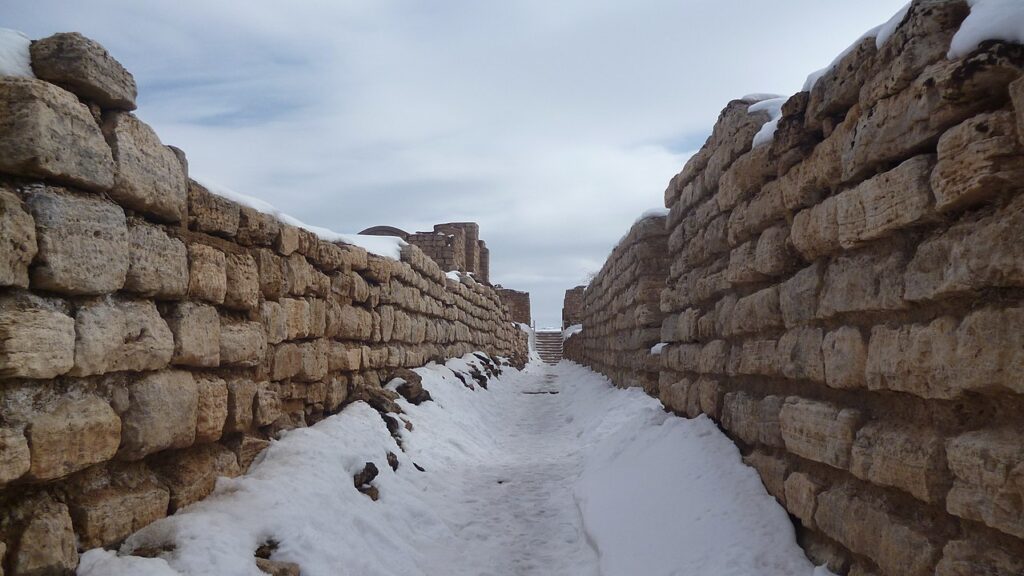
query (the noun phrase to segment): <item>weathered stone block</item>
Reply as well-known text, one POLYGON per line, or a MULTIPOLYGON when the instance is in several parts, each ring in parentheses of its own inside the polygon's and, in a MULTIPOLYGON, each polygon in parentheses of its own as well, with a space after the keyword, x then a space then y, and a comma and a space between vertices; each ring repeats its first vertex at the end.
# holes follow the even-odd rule
POLYGON ((839 250, 840 246, 838 231, 838 203, 836 197, 829 197, 819 204, 798 213, 794 218, 791 230, 791 240, 794 247, 806 260, 810 261, 839 250))
POLYGON ((0 119, 0 171, 15 175, 51 179, 95 192, 105 192, 114 185, 114 164, 109 147, 88 108, 70 93, 50 83, 34 79, 6 77, 0 79, 0 106, 6 111, 0 119))
POLYGON ((48 495, 22 503, 27 519, 18 542, 12 549, 8 565, 13 575, 51 575, 72 573, 78 565, 78 557, 75 535, 71 518, 66 505, 53 501, 48 495))
POLYGON ((786 505, 787 510, 799 519, 805 527, 815 529, 814 516, 817 506, 817 496, 822 490, 824 486, 803 472, 793 472, 786 478, 784 486, 786 505))
POLYGON ((754 267, 756 271, 765 276, 773 277, 782 275, 792 268, 796 260, 790 250, 789 245, 789 226, 781 225, 766 229, 757 240, 754 262, 754 267))
POLYGON ((146 375, 129 386, 129 407, 122 417, 122 430, 121 447, 118 453, 119 459, 136 460, 165 449, 188 447, 194 443, 197 427, 198 393, 196 382, 190 373, 182 371, 166 371, 146 375))
POLYGON ((757 471, 768 493, 785 505, 786 500, 785 489, 785 479, 788 472, 788 466, 785 460, 776 457, 766 452, 756 450, 743 457, 743 462, 757 471))
POLYGON ((30 49, 32 68, 36 77, 61 86, 85 100, 96 104, 104 109, 134 110, 137 88, 133 76, 98 43, 76 32, 55 34, 46 38, 32 42, 30 49))
POLYGON ((780 417, 781 431, 787 450, 808 459, 842 469, 848 469, 851 449, 858 429, 862 420, 860 412, 849 408, 842 408, 827 402, 822 402, 793 397, 788 397, 781 410, 780 417))
POLYGON ((296 376, 299 381, 312 382, 321 380, 327 375, 328 369, 328 358, 327 360, 329 346, 328 341, 324 339, 317 339, 317 340, 299 345, 301 353, 301 367, 296 376))
POLYGON ((224 380, 216 377, 201 375, 196 375, 197 395, 197 421, 195 443, 215 442, 221 438, 228 412, 228 393, 227 386, 224 380))
POLYGON ((108 460, 117 452, 121 437, 122 423, 108 403, 94 396, 87 396, 79 399, 63 398, 47 409, 32 416, 25 431, 31 453, 30 478, 41 481, 60 478, 94 464, 108 460))
POLYGON ((173 305, 166 319, 174 339, 174 351, 171 362, 178 365, 201 367, 217 367, 220 363, 220 340, 221 328, 219 316, 215 307, 191 302, 184 302, 173 305))
POLYGON ((823 337, 821 328, 799 328, 790 331, 783 335, 778 342, 779 369, 786 378, 825 382, 825 377, 822 350, 822 341, 823 337))
POLYGON ((288 256, 297 251, 299 247, 299 228, 286 224, 282 224, 279 229, 274 245, 276 251, 283 256, 288 256))
POLYGON ((253 252, 257 264, 260 289, 266 300, 277 300, 286 292, 286 281, 282 260, 270 250, 265 248, 260 248, 253 252))
POLYGON ((21 430, 17 429, 0 428, 0 486, 19 478, 29 471, 31 463, 31 458, 29 446, 24 434, 21 430))
POLYGON ((358 371, 361 366, 361 352, 359 348, 352 345, 339 342, 331 342, 328 358, 328 366, 330 371, 358 371))
POLYGON ((250 379, 243 377, 227 379, 228 399, 228 414, 224 428, 224 432, 239 432, 248 430, 252 426, 254 397, 256 393, 256 383, 250 379))
POLYGON ((218 477, 237 477, 240 471, 235 454, 223 445, 215 443, 196 446, 188 449, 161 454, 152 464, 153 468, 170 491, 170 511, 173 512, 204 498, 212 492, 218 477))
POLYGON ((1011 111, 1000 111, 976 116, 947 131, 939 140, 938 149, 939 159, 931 178, 938 210, 947 211, 967 207, 1001 194, 1018 191, 1024 175, 1024 152, 1016 130, 1015 119, 1011 111))
POLYGON ((180 299, 186 295, 189 283, 189 268, 186 248, 183 242, 175 238, 170 238, 161 228, 133 220, 128 227, 129 259, 129 267, 124 286, 125 290, 144 296, 160 299, 180 299))
POLYGON ((927 502, 940 502, 950 487, 950 476, 946 468, 944 440, 935 430, 905 425, 876 422, 868 423, 858 431, 856 440, 853 446, 850 470, 857 477, 875 484, 900 488, 927 502))
POLYGON ((268 344, 277 344, 287 339, 288 335, 288 319, 285 309, 280 303, 271 301, 262 301, 260 304, 260 319, 263 325, 264 331, 267 337, 268 344))
POLYGON ((236 239, 240 244, 248 246, 271 246, 277 236, 281 223, 273 215, 261 213, 254 209, 246 206, 239 206, 239 224, 236 239))
POLYGON ((204 300, 208 302, 219 304, 223 303, 227 289, 226 268, 226 257, 224 253, 214 248, 202 244, 194 243, 188 245, 189 273, 189 284, 188 293, 189 297, 204 300))
POLYGON ((738 300, 732 314, 732 334, 754 333, 774 328, 782 327, 784 321, 780 306, 780 291, 779 286, 772 286, 738 300))
POLYGON ((723 402, 722 421, 724 428, 746 443, 751 445, 762 444, 781 448, 783 444, 779 422, 779 416, 784 399, 778 396, 770 396, 758 400, 743 392, 733 392, 725 395, 723 402))
POLYGON ((824 276, 823 287, 818 309, 818 317, 829 318, 842 313, 897 310, 907 307, 902 298, 903 292, 903 275, 906 259, 902 252, 890 249, 839 256, 831 262, 824 276))
POLYGON ((818 306, 818 298, 823 283, 824 267, 819 261, 800 271, 779 286, 779 304, 786 328, 791 328, 807 322, 815 317, 818 306))
POLYGON ((30 272, 32 288, 71 294, 102 294, 119 290, 124 284, 129 266, 128 234, 124 212, 119 206, 94 196, 76 196, 57 188, 45 187, 33 187, 27 191, 27 204, 35 220, 38 251, 34 265, 30 272))
POLYGON ((927 220, 932 211, 932 194, 929 180, 935 163, 935 155, 920 155, 906 161, 889 171, 869 179, 852 189, 843 192, 835 197, 839 244, 844 248, 850 249, 927 220))
POLYGON ((154 131, 130 113, 122 112, 104 113, 103 122, 103 131, 111 147, 116 165, 115 184, 108 194, 116 201, 124 206, 163 221, 175 223, 187 218, 187 179, 182 167, 174 153, 163 145, 154 131))
POLYGON ((75 334, 74 320, 67 315, 57 303, 26 293, 11 293, 0 297, 0 377, 12 377, 38 379, 48 379, 68 372, 74 366, 75 334))
POLYGON ((0 286, 14 286, 24 288, 29 286, 28 267, 38 251, 34 222, 19 198, 7 189, 0 188, 0 286))
POLYGON ((85 549, 114 545, 145 526, 167 515, 169 497, 167 488, 150 483, 145 483, 132 488, 110 488, 93 491, 73 499, 70 509, 80 546, 85 549))
POLYGON ((239 205, 227 199, 214 194, 194 180, 189 179, 187 192, 189 229, 227 238, 234 237, 239 228, 240 209, 239 205))
POLYGON ((1007 429, 993 429, 970 432, 949 440, 946 445, 949 467, 954 476, 954 483, 946 501, 946 507, 949 512, 961 517, 982 522, 991 527, 1019 538, 1024 538, 1024 436, 1018 431, 1007 429))
POLYGON ((358 307, 347 305, 342 308, 342 329, 339 335, 342 339, 359 340, 368 340, 372 331, 372 317, 369 311, 358 307))
POLYGON ((226 258, 226 290, 224 302, 225 307, 238 310, 255 310, 259 303, 259 297, 260 291, 258 269, 255 260, 247 254, 228 254, 226 258))
POLYGON ((825 335, 821 346, 823 358, 825 381, 829 387, 843 389, 861 387, 865 385, 865 371, 867 360, 867 346, 861 333, 857 328, 844 326, 825 335))
POLYGON ((256 366, 260 364, 267 352, 267 343, 262 324, 258 322, 240 322, 224 321, 222 318, 220 332, 220 365, 225 366, 233 365, 244 366, 256 366))
POLYGON ((935 576, 1015 576, 1024 573, 1024 558, 1017 552, 1005 548, 990 541, 987 537, 982 535, 950 541, 944 548, 942 559, 936 568, 935 576))
POLYGON ((281 404, 280 397, 276 385, 266 382, 262 382, 257 384, 256 392, 253 405, 253 421, 256 426, 263 426, 271 424, 282 415, 281 404))
POLYGON ((271 367, 270 376, 273 381, 278 381, 288 379, 297 375, 302 368, 303 364, 303 354, 299 344, 291 343, 285 343, 277 345, 273 349, 271 359, 271 367))
POLYGON ((729 344, 723 340, 715 340, 703 346, 701 349, 697 368, 699 372, 706 374, 724 374, 729 353, 729 344))
POLYGON ((153 302, 121 299, 113 296, 91 301, 80 306, 77 312, 75 323, 77 338, 75 346, 75 364, 71 374, 82 376, 127 370, 132 371, 157 370, 168 365, 174 353, 174 338, 165 321, 161 318, 153 302))

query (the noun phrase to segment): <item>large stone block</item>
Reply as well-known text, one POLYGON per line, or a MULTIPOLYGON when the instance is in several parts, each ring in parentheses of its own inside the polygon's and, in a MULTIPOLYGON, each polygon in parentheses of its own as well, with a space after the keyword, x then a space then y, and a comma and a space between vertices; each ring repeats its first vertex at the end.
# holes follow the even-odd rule
POLYGON ((342 329, 339 335, 341 338, 349 340, 368 340, 372 331, 372 317, 369 311, 359 307, 347 305, 342 308, 342 329))
POLYGON ((182 371, 166 371, 146 375, 128 387, 129 402, 127 411, 122 415, 122 430, 121 447, 118 453, 119 459, 136 460, 159 451, 174 448, 183 448, 192 445, 195 439, 197 426, 198 392, 196 382, 190 373, 182 371))
POLYGON ((260 291, 258 270, 256 262, 249 254, 228 254, 226 258, 226 289, 224 301, 224 306, 228 308, 247 311, 258 308, 260 291))
POLYGON ((793 472, 786 478, 784 486, 786 505, 787 510, 799 519, 804 526, 811 529, 815 528, 814 517, 817 506, 817 496, 822 490, 824 486, 805 473, 799 472, 793 472))
POLYGON ((815 317, 818 306, 818 300, 823 281, 824 267, 819 261, 797 272, 792 278, 779 285, 779 303, 785 326, 791 328, 807 322, 815 317))
POLYGON ((281 401, 279 393, 276 385, 268 382, 261 382, 257 384, 253 405, 253 423, 257 426, 263 426, 271 424, 282 415, 281 401))
POLYGON ((196 375, 197 395, 197 421, 195 443, 215 442, 221 438, 228 413, 228 390, 224 380, 216 377, 201 375, 196 375))
POLYGON ((1024 573, 1024 557, 1017 551, 1005 548, 991 541, 985 536, 980 535, 951 541, 944 547, 942 559, 936 568, 935 576, 1017 576, 1024 573))
POLYGON ((743 462, 757 471, 768 493, 785 505, 786 500, 785 489, 785 481, 788 471, 788 466, 785 460, 760 450, 755 450, 743 457, 743 462))
POLYGON ((72 195, 61 189, 41 186, 27 189, 27 203, 36 223, 36 232, 39 251, 30 273, 32 288, 71 294, 100 294, 117 291, 124 285, 129 266, 128 232, 124 212, 120 207, 99 197, 72 195))
POLYGON ((162 481, 170 490, 170 511, 173 512, 204 498, 212 492, 218 477, 234 477, 239 475, 240 471, 235 454, 223 445, 215 443, 197 446, 184 450, 170 452, 162 454, 155 459, 152 466, 162 481))
POLYGON ((240 244, 248 246, 271 246, 278 233, 281 223, 272 214, 265 214, 246 206, 240 206, 239 211, 239 223, 236 239, 240 244))
POLYGON ((75 364, 71 374, 82 376, 118 371, 132 371, 157 370, 168 365, 174 353, 174 342, 172 333, 152 302, 108 297, 88 302, 78 308, 75 323, 77 337, 75 347, 75 364))
POLYGON ((227 288, 226 269, 226 257, 224 253, 212 247, 196 243, 188 244, 189 274, 189 286, 188 293, 189 297, 198 299, 217 304, 223 304, 227 288))
POLYGON ((286 317, 286 339, 291 340, 308 337, 310 334, 310 309, 309 302, 303 299, 283 298, 280 301, 286 317))
POLYGON ((187 251, 183 241, 168 236, 161 228, 138 221, 131 221, 128 228, 129 254, 129 267, 124 286, 125 290, 147 297, 151 297, 162 300, 183 298, 187 293, 189 282, 189 272, 187 251))
POLYGON ((258 275, 261 292, 266 300, 276 301, 286 292, 286 281, 282 260, 270 250, 265 248, 260 248, 253 251, 258 269, 258 275))
POLYGON ((1019 538, 1024 538, 1024 436, 1019 431, 1008 429, 993 429, 970 432, 949 440, 946 446, 949 467, 954 476, 954 483, 946 501, 947 511, 963 518, 979 521, 991 527, 1019 538))
POLYGON ((67 506, 53 500, 48 495, 23 501, 21 514, 28 516, 17 543, 13 548, 7 565, 13 575, 43 576, 71 574, 78 565, 78 557, 75 534, 67 506))
POLYGON ((188 181, 188 212, 189 228, 196 231, 228 238, 234 237, 239 228, 240 209, 239 205, 227 199, 214 194, 193 179, 188 181))
POLYGON ((32 42, 30 49, 32 68, 36 77, 58 85, 72 92, 84 100, 94 103, 104 109, 134 110, 137 88, 133 76, 98 43, 76 32, 55 34, 46 38, 32 42))
POLYGON ((327 340, 321 338, 313 341, 304 343, 299 345, 302 358, 301 363, 301 367, 296 376, 299 381, 312 382, 321 380, 326 377, 328 370, 328 355, 329 345, 327 340))
POLYGON ((780 412, 784 399, 778 396, 769 396, 759 400, 743 392, 734 392, 726 394, 723 401, 722 424, 724 428, 744 442, 751 445, 762 444, 775 447, 782 447, 783 443, 779 421, 780 412))
POLYGON ((0 188, 0 286, 14 286, 24 288, 29 286, 28 267, 38 251, 34 222, 18 196, 4 188, 0 188))
POLYGON ((177 365, 200 367, 217 367, 220 363, 220 340, 221 328, 219 315, 215 307, 192 302, 175 303, 166 319, 174 339, 174 351, 171 362, 177 365))
POLYGON ((884 574, 915 576, 931 576, 941 551, 941 547, 929 538, 927 529, 893 514, 881 503, 866 496, 862 496, 843 486, 838 486, 819 494, 814 520, 821 532, 858 554, 868 557, 879 566, 884 574))
POLYGON ((253 407, 256 390, 256 383, 247 377, 238 377, 227 379, 228 399, 228 414, 224 428, 224 432, 243 432, 249 430, 253 421, 253 407))
POLYGON ((117 452, 121 437, 121 421, 108 403, 92 395, 81 398, 63 398, 47 409, 33 415, 29 421, 26 433, 31 454, 31 465, 29 476, 36 480, 49 480, 60 478, 94 464, 108 460, 117 452))
POLYGON ((12 377, 38 379, 48 379, 68 372, 74 365, 75 343, 75 324, 59 303, 27 293, 11 293, 0 297, 0 377, 12 377))
POLYGON ((900 488, 927 502, 941 502, 950 486, 950 476, 946 467, 944 440, 935 430, 906 425, 874 421, 868 423, 858 431, 856 440, 853 446, 850 470, 857 477, 879 485, 900 488))
POLYGON ((754 333, 775 328, 783 327, 784 321, 780 306, 780 291, 779 286, 773 286, 759 291, 738 300, 732 314, 732 334, 754 333))
POLYGON ((870 241, 878 239, 927 220, 932 212, 932 194, 929 180, 935 163, 934 155, 920 155, 906 161, 889 171, 874 177, 835 197, 839 244, 844 248, 851 249, 870 241))
POLYGON ((796 260, 789 246, 789 226, 781 225, 766 229, 757 240, 755 253, 754 268, 761 274, 771 277, 779 276, 789 271, 793 266, 796 260))
POLYGON ((0 486, 19 478, 29 471, 31 464, 31 455, 27 440, 23 432, 19 429, 0 428, 0 486))
POLYGON ((841 389, 861 387, 865 385, 865 371, 867 360, 867 346, 861 333, 856 327, 843 326, 825 335, 821 345, 823 357, 825 380, 828 386, 841 389))
POLYGON ((186 176, 175 154, 161 143, 155 132, 132 114, 124 112, 104 113, 103 131, 113 151, 113 156, 117 167, 114 187, 108 192, 114 200, 126 207, 163 221, 174 223, 184 220, 187 216, 187 185, 186 176))
POLYGON ((258 322, 235 322, 222 320, 221 324, 220 347, 220 362, 222 366, 236 365, 241 366, 258 366, 267 353, 267 343, 262 324, 258 322))
POLYGON ((808 459, 842 469, 848 468, 851 450, 858 429, 863 418, 858 410, 840 407, 830 403, 792 397, 788 397, 781 410, 780 425, 783 439, 787 450, 808 459))
POLYGON ((270 367, 270 378, 274 381, 278 381, 288 379, 297 375, 302 368, 303 364, 303 353, 299 344, 287 342, 274 346, 271 352, 270 367))
POLYGON ((70 93, 48 82, 24 78, 5 77, 0 80, 0 106, 6 111, 0 118, 0 171, 21 176, 50 179, 97 192, 105 192, 114 185, 114 164, 109 147, 88 108, 70 93))
POLYGON ((823 334, 821 328, 798 328, 788 332, 779 339, 777 348, 779 369, 786 378, 824 382, 825 376, 822 349, 823 334))
POLYGON ((833 196, 812 207, 797 213, 794 218, 791 230, 791 240, 794 247, 806 260, 811 261, 839 250, 840 246, 838 231, 838 203, 837 198, 833 196))
POLYGON ((947 131, 938 142, 938 163, 931 177, 937 208, 944 211, 953 210, 973 205, 998 195, 1019 190, 1021 181, 1024 177, 1024 149, 1018 139, 1015 120, 1011 111, 1000 111, 976 116, 947 131))
POLYGON ((133 533, 153 522, 166 516, 168 509, 169 496, 167 488, 148 482, 129 488, 121 487, 101 489, 89 492, 74 499, 71 504, 70 510, 81 548, 87 549, 115 545, 133 533))
POLYGON ((842 313, 899 310, 906 307, 903 298, 903 275, 906 259, 902 252, 890 249, 865 252, 839 256, 832 261, 826 271, 818 311, 819 317, 830 318, 842 313))

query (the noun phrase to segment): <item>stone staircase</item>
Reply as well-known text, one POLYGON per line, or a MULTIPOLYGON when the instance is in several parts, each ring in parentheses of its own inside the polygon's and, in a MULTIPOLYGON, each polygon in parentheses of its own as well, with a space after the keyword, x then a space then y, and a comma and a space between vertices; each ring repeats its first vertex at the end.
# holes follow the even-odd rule
POLYGON ((548 364, 557 364, 563 357, 563 343, 561 331, 538 331, 536 334, 536 344, 538 352, 542 360, 548 364))

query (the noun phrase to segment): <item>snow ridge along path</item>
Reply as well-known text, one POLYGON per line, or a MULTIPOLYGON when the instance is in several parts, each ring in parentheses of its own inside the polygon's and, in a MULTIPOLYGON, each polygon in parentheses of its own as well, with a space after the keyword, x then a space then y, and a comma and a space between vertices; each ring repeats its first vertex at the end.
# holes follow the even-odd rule
POLYGON ((272 559, 300 564, 303 576, 369 575, 724 576, 809 576, 829 573, 812 565, 797 546, 792 525, 783 509, 767 494, 755 472, 742 464, 737 448, 705 417, 689 420, 666 414, 658 401, 637 390, 617 390, 603 377, 568 361, 554 366, 532 363, 522 371, 508 370, 482 387, 465 374, 483 369, 481 359, 471 356, 417 369, 434 400, 417 406, 399 401, 413 429, 400 431, 403 450, 389 434, 379 414, 360 402, 312 427, 289 432, 268 449, 246 477, 220 480, 214 495, 132 535, 118 553, 95 549, 83 555, 79 573, 84 576, 263 575, 255 566, 253 550, 271 539, 278 544, 272 559), (372 460, 381 472, 373 482, 381 497, 375 502, 354 488, 351 476, 372 460), (157 558, 132 557, 129 553, 141 548, 170 550, 157 558), (394 472, 384 459, 389 450, 399 457, 394 472))

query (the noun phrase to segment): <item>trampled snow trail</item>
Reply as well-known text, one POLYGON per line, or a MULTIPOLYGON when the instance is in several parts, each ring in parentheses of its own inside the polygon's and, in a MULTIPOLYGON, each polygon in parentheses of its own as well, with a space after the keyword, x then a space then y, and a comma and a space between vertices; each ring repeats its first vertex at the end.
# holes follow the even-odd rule
POLYGON ((220 480, 213 495, 130 536, 118 553, 96 549, 82 555, 80 576, 265 576, 256 568, 253 552, 269 540, 278 544, 271 559, 300 564, 302 576, 634 576, 823 576, 799 550, 787 513, 765 490, 755 471, 742 463, 737 447, 707 418, 685 419, 666 413, 659 401, 636 389, 618 390, 604 377, 567 361, 551 367, 534 362, 521 371, 508 369, 482 389, 466 374, 483 370, 481 359, 472 355, 417 369, 434 400, 417 405, 398 400, 413 430, 400 430, 402 446, 389 434, 379 414, 361 401, 310 428, 293 430, 274 442, 245 477, 220 480), (377 462, 378 502, 355 490, 351 477, 368 462, 377 462), (130 554, 139 548, 168 550, 157 558, 137 558, 130 554), (383 458, 390 451, 398 457, 395 471, 383 458))

